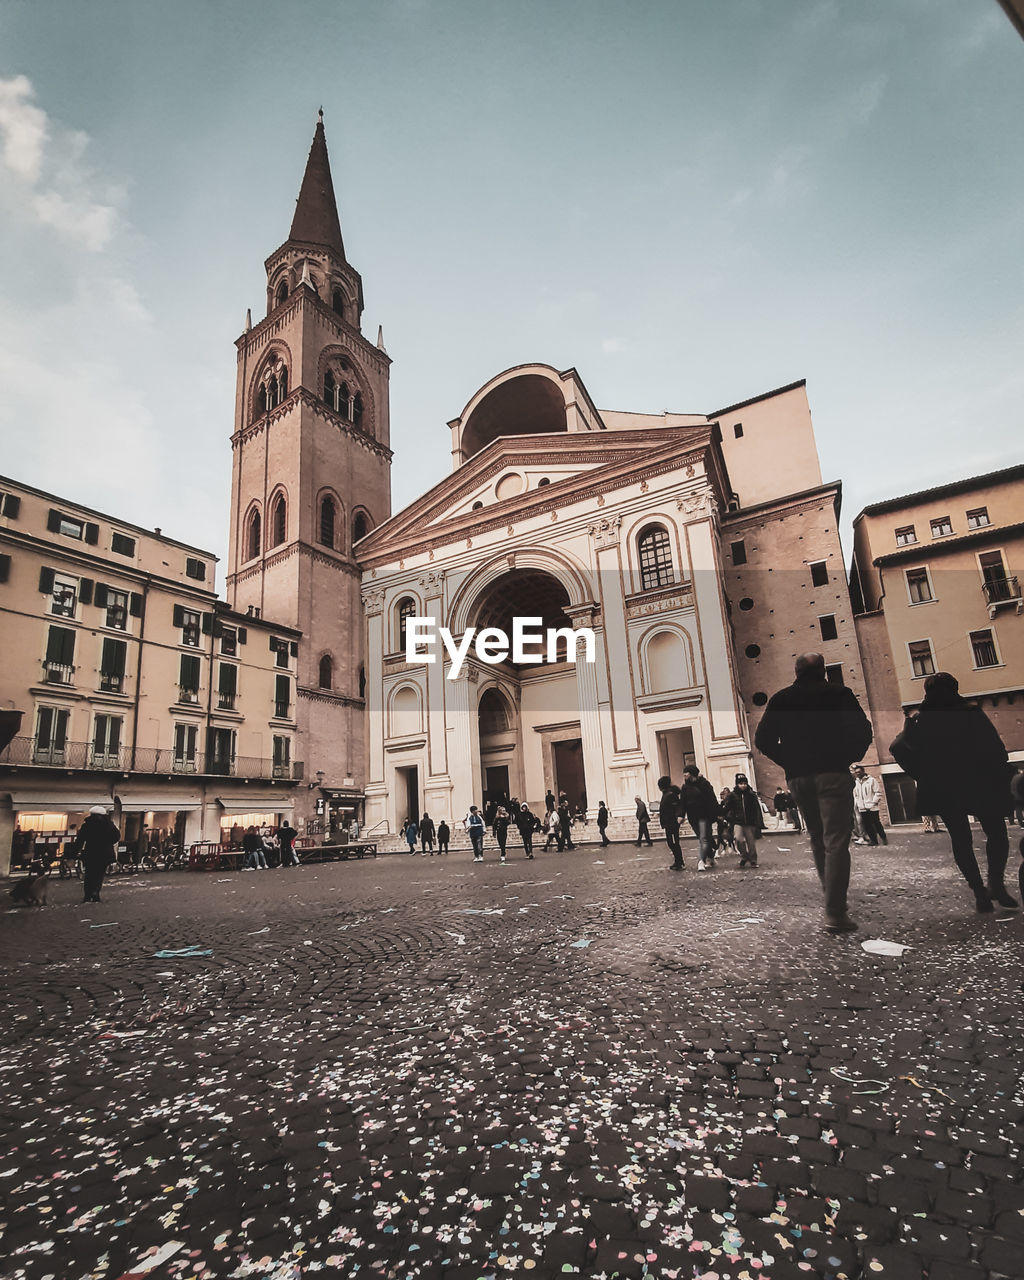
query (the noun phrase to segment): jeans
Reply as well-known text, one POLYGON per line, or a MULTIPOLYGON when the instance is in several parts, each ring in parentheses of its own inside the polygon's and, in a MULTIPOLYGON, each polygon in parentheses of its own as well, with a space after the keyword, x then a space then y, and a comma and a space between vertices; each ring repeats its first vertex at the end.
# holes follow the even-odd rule
POLYGON ((483 852, 484 832, 482 828, 473 826, 469 828, 469 832, 474 858, 478 857, 482 858, 483 852))
POLYGON ((262 848, 258 848, 250 851, 245 860, 244 866, 248 867, 251 863, 253 869, 268 869, 265 854, 262 848))
MULTIPOLYGON (((950 835, 954 859, 966 882, 976 892, 985 889, 973 847, 973 841, 968 814, 961 810, 940 812, 940 816, 950 835)), ((1009 849, 1009 840, 1004 817, 997 812, 976 815, 986 837, 986 854, 989 884, 996 887, 1003 884, 1009 849)))
POLYGON ((758 827, 742 825, 738 827, 739 839, 742 845, 741 860, 745 860, 755 866, 757 865, 757 847, 758 827))
POLYGON ((714 848, 711 833, 712 823, 710 819, 691 819, 691 824, 698 838, 699 852, 699 860, 706 863, 710 863, 714 854, 714 848))
POLYGON ((858 812, 862 834, 871 845, 876 845, 880 841, 883 845, 887 845, 887 839, 878 810, 863 810, 858 812))
POLYGON ((826 915, 839 919, 846 914, 851 864, 849 846, 854 824, 853 791, 854 780, 848 771, 816 774, 787 780, 804 819, 811 842, 816 868, 824 890, 826 915))
POLYGON ((683 863, 682 853, 679 836, 679 827, 675 823, 664 828, 665 837, 669 848, 673 855, 673 865, 682 867, 683 863))
POLYGON ((602 846, 608 846, 610 842, 607 838, 606 831, 605 827, 599 827, 599 830, 601 838, 602 846))
POLYGON ((650 847, 652 843, 650 836, 649 825, 649 820, 638 820, 638 832, 636 844, 638 848, 644 841, 650 847))

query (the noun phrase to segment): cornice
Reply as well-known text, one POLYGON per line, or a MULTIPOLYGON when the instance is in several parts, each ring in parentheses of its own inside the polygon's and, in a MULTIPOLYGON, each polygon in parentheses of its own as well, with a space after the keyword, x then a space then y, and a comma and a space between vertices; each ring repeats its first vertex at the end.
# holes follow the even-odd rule
POLYGON ((309 701, 361 709, 365 708, 365 700, 335 693, 328 690, 297 685, 296 690, 297 696, 309 701))
POLYGON ((281 404, 261 416, 247 427, 235 432, 231 438, 232 448, 236 449, 272 426, 297 405, 303 405, 322 418, 355 443, 386 461, 390 461, 393 456, 392 451, 330 409, 320 397, 315 396, 302 386, 295 388, 281 404))
POLYGON ((723 514, 722 520, 723 532, 740 532, 757 527, 762 527, 770 523, 784 520, 794 515, 825 509, 835 510, 827 495, 823 493, 819 497, 769 511, 761 510, 748 515, 741 513, 723 514))

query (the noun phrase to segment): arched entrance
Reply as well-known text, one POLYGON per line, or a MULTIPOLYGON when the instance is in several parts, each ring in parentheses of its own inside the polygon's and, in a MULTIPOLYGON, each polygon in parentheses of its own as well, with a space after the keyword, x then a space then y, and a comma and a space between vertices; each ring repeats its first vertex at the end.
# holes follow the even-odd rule
MULTIPOLYGON (((515 796, 528 802, 535 812, 542 812, 546 790, 565 791, 572 806, 587 803, 575 663, 569 661, 569 640, 560 641, 550 660, 543 644, 523 655, 540 661, 515 663, 511 659, 493 668, 493 678, 481 688, 477 709, 479 734, 479 785, 485 801, 515 796)), ((512 569, 487 583, 469 609, 469 626, 498 628, 511 636, 515 618, 540 619, 539 629, 545 633, 550 629, 573 630, 567 611, 571 603, 569 592, 555 575, 540 568, 512 569)))

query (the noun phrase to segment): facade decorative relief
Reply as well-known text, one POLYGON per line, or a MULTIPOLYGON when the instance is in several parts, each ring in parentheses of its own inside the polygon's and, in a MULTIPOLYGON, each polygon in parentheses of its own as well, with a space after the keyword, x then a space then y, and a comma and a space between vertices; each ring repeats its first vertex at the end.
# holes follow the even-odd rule
POLYGON ((622 519, 621 515, 603 517, 588 526, 588 532, 594 540, 596 549, 600 550, 617 546, 622 519))
POLYGON ((445 575, 444 571, 429 571, 420 575, 418 581, 426 597, 440 596, 442 594, 445 575))
POLYGON ((629 597, 626 602, 627 618, 633 619, 681 609, 693 609, 694 603, 693 590, 687 586, 655 593, 629 597))
POLYGON ((383 604, 386 593, 384 587, 373 587, 362 590, 362 601, 367 616, 372 616, 382 614, 383 604))
POLYGON ((711 519, 716 521, 718 514, 718 508, 710 488, 704 488, 696 492, 684 495, 677 499, 677 506, 687 520, 711 519))

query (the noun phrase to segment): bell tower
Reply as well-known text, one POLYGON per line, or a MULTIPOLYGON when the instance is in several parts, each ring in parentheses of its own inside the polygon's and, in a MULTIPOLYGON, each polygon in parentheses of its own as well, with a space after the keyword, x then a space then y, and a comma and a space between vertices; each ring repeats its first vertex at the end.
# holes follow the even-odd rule
MULTIPOLYGON (((364 782, 363 625, 356 543, 390 515, 389 361, 380 337, 374 345, 361 333, 362 280, 345 256, 321 110, 287 239, 266 261, 266 315, 238 338, 227 598, 233 609, 301 629, 304 635, 290 664, 294 686, 290 712, 294 759, 304 761, 307 779, 323 770, 325 787, 360 792, 364 782)), ((309 818, 316 798, 304 788, 296 796, 296 815, 309 818)), ((267 737, 289 728, 269 707, 267 737)))

